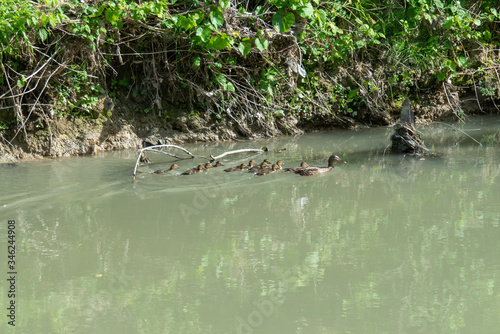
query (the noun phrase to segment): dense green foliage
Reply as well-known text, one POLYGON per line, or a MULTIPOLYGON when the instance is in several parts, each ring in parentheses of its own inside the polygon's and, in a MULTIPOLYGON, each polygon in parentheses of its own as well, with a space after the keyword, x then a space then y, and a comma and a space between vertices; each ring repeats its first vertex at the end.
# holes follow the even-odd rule
POLYGON ((97 116, 92 111, 103 92, 115 99, 130 98, 140 113, 155 110, 164 117, 172 117, 173 109, 237 123, 244 135, 250 132, 247 123, 264 127, 280 127, 279 118, 291 114, 301 121, 312 119, 335 119, 344 113, 359 118, 376 118, 383 109, 409 95, 418 98, 432 90, 443 89, 450 99, 450 88, 459 86, 491 98, 498 98, 498 58, 494 52, 500 42, 498 32, 500 5, 495 1, 408 0, 404 1, 346 0, 268 0, 240 2, 233 0, 169 0, 147 1, 114 0, 108 1, 46 0, 36 3, 25 0, 5 0, 0 5, 0 85, 3 92, 1 96, 0 129, 24 127, 35 119, 49 125, 49 118, 69 114, 97 116))

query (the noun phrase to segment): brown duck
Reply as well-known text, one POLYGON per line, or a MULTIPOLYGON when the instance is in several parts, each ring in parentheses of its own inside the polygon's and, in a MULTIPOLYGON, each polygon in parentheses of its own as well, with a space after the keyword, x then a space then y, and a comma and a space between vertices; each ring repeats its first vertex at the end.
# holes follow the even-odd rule
POLYGON ((253 167, 248 169, 249 172, 256 172, 260 170, 265 169, 270 162, 268 159, 265 159, 261 164, 257 166, 253 166, 253 167))
POLYGON ((206 163, 204 166, 204 170, 207 171, 214 166, 210 163, 206 163))
POLYGON ((328 160, 328 167, 308 167, 298 171, 296 173, 301 175, 303 176, 307 176, 321 174, 331 171, 334 167, 334 163, 336 162, 347 163, 341 159, 336 155, 331 155, 328 160))
POLYGON ((254 166, 256 162, 255 160, 250 160, 247 166, 249 167, 247 168, 251 168, 254 167, 254 166))
POLYGON ((242 164, 240 165, 235 167, 224 169, 225 172, 228 172, 241 171, 247 168, 247 165, 246 164, 242 164))
POLYGON ((284 164, 283 161, 279 160, 276 162, 276 165, 278 165, 278 169, 282 169, 282 165, 284 164))
POLYGON ((193 168, 182 173, 180 174, 183 175, 192 175, 200 172, 205 170, 205 168, 204 164, 200 164, 195 168, 193 168))
POLYGON ((216 161, 214 166, 212 167, 216 168, 214 167, 224 166, 224 164, 222 162, 218 161, 216 161))
POLYGON ((297 172, 306 168, 309 167, 307 163, 305 162, 301 162, 300 167, 288 168, 285 169, 285 172, 291 173, 289 172, 297 173, 297 172))
POLYGON ((178 168, 178 165, 176 164, 172 164, 170 168, 168 169, 160 169, 155 171, 154 173, 157 174, 163 174, 171 171, 178 168))
POLYGON ((269 174, 276 171, 280 167, 276 164, 273 164, 270 168, 266 168, 258 171, 258 172, 255 173, 255 175, 260 176, 264 175, 269 174))

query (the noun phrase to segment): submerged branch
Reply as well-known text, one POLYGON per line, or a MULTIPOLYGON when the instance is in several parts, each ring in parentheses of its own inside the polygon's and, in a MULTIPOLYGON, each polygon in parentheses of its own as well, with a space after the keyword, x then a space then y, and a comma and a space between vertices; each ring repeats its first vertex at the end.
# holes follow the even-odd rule
POLYGON ((221 158, 228 155, 240 153, 249 152, 263 153, 265 151, 261 149, 241 149, 239 150, 229 151, 217 156, 210 155, 211 161, 213 161, 221 158))
POLYGON ((175 148, 180 150, 184 152, 192 158, 193 158, 197 157, 191 153, 187 150, 177 145, 164 144, 162 145, 156 145, 150 146, 140 149, 139 148, 138 154, 133 173, 133 178, 135 181, 137 169, 140 161, 143 156, 145 151, 151 151, 157 153, 165 154, 181 159, 173 154, 156 149, 159 148, 175 148))
POLYGON ((176 145, 164 144, 162 145, 155 145, 146 147, 138 150, 138 154, 135 165, 133 173, 133 178, 135 181, 138 166, 141 161, 145 161, 147 163, 148 159, 145 157, 144 152, 148 151, 156 153, 165 154, 174 157, 178 159, 188 159, 186 158, 180 157, 172 153, 162 151, 158 148, 175 148, 180 150, 184 152, 191 158, 203 158, 212 161, 216 160, 228 155, 247 152, 251 152, 262 153, 268 149, 244 149, 229 151, 216 156, 210 155, 210 157, 200 156, 195 155, 190 152, 182 147, 176 145))

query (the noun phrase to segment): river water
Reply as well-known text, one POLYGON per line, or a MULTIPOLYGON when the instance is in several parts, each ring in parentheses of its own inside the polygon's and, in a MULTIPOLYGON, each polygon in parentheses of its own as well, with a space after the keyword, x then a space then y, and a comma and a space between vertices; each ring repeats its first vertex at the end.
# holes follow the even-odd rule
POLYGON ((227 156, 222 162, 231 167, 252 159, 284 160, 285 167, 297 167, 301 161, 322 166, 333 152, 348 162, 323 175, 305 177, 279 172, 259 177, 244 172, 225 173, 219 168, 191 176, 179 175, 204 159, 175 161, 181 168, 166 175, 151 174, 147 171, 169 167, 174 160, 164 155, 147 154, 153 161, 149 168, 142 165, 136 181, 132 180, 136 151, 109 152, 94 156, 0 165, 0 258, 2 333, 391 333, 497 333, 500 326, 500 120, 496 118, 476 118, 464 125, 437 124, 420 128, 425 144, 439 153, 440 157, 421 159, 387 154, 391 128, 374 128, 357 131, 338 131, 247 142, 185 145, 192 153, 206 156, 236 149, 267 147, 273 152, 227 156), (14 267, 8 268, 8 241, 15 241, 14 267), (8 324, 11 304, 14 300, 15 328, 8 324), (15 230, 15 239, 9 239, 9 230, 15 230), (287 148, 280 154, 273 150, 287 148))

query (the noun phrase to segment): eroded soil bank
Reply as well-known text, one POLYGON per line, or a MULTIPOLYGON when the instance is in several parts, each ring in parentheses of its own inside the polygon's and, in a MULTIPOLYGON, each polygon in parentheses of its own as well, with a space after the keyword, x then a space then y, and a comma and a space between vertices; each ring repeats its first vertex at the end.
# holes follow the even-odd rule
MULTIPOLYGON (((96 109, 97 118, 73 117, 56 118, 50 121, 50 128, 40 122, 27 125, 25 131, 4 133, 0 147, 0 162, 4 163, 45 158, 51 158, 78 155, 94 154, 100 151, 136 148, 160 143, 171 144, 180 144, 190 142, 208 142, 251 139, 284 135, 297 135, 317 130, 340 129, 354 129, 366 126, 387 126, 399 121, 400 104, 395 102, 380 108, 385 111, 369 118, 366 111, 359 114, 366 115, 361 119, 348 116, 334 117, 330 114, 317 114, 312 117, 303 118, 294 116, 272 117, 265 121, 266 126, 239 122, 235 120, 219 120, 207 115, 181 113, 178 117, 167 119, 156 113, 136 113, 137 105, 126 100, 113 104, 107 95, 102 95, 96 109)), ((411 103, 418 123, 424 124, 436 121, 459 121, 457 110, 442 91, 422 97, 419 103, 411 103)), ((454 92, 466 121, 467 115, 482 113, 498 113, 494 99, 479 99, 468 92, 454 92)))

